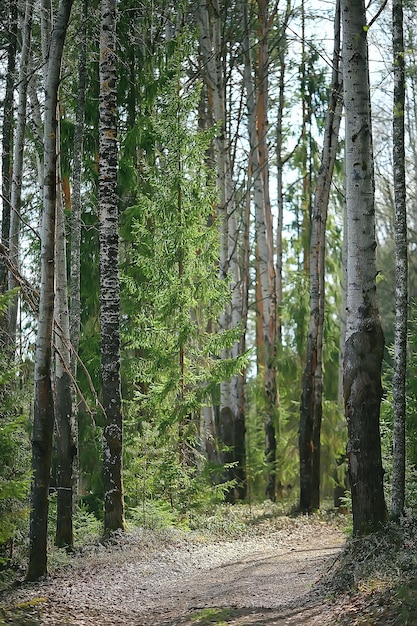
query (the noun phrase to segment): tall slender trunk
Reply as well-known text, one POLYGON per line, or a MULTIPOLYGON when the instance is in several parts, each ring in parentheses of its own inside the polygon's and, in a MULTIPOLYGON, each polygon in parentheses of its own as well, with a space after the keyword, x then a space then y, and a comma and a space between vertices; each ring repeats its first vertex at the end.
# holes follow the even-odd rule
POLYGON ((393 125, 393 154, 395 209, 395 251, 396 255, 395 278, 396 309, 395 326, 393 387, 394 409, 393 466, 392 515, 397 518, 403 513, 405 504, 406 437, 406 387, 407 353, 408 289, 407 219, 405 160, 405 125, 404 121, 405 99, 405 56, 403 26, 403 0, 394 0, 392 10, 393 35, 394 77, 393 125))
POLYGON ((291 13, 291 1, 287 0, 286 8, 284 17, 282 21, 280 41, 279 42, 279 74, 276 137, 277 190, 277 219, 276 242, 276 262, 275 266, 276 280, 277 314, 277 350, 282 346, 282 334, 281 311, 283 300, 283 234, 284 212, 283 170, 284 168, 283 145, 284 141, 283 132, 283 122, 285 102, 286 57, 287 53, 287 26, 291 13))
POLYGON ((47 573, 47 537, 48 503, 54 417, 51 378, 52 334, 54 307, 55 239, 57 168, 56 138, 57 132, 57 108, 62 56, 73 0, 60 0, 50 45, 45 91, 44 136, 44 187, 41 235, 41 278, 38 328, 35 359, 34 387, 34 417, 32 441, 32 470, 33 474, 31 496, 29 564, 26 579, 35 580, 47 573))
MULTIPOLYGON (((70 266, 70 313, 71 373, 74 381, 77 381, 77 357, 79 348, 81 328, 81 300, 80 285, 81 263, 80 257, 81 251, 81 212, 82 198, 81 194, 82 174, 82 163, 85 113, 86 87, 87 51, 88 0, 83 0, 79 37, 78 74, 78 83, 75 126, 74 133, 72 186, 71 231, 70 266)), ((72 426, 74 447, 73 464, 73 491, 74 505, 76 506, 78 498, 79 488, 78 439, 78 414, 77 395, 74 385, 72 385, 72 426)))
POLYGON ((275 501, 276 483, 276 418, 278 399, 276 357, 276 315, 277 311, 274 256, 272 215, 269 190, 268 143, 268 69, 269 61, 268 42, 269 26, 268 1, 258 0, 258 31, 257 90, 252 77, 249 32, 249 23, 246 3, 244 7, 244 38, 243 48, 245 57, 244 80, 247 98, 249 133, 253 171, 258 280, 257 291, 257 309, 261 319, 258 327, 263 349, 258 360, 264 378, 265 400, 265 454, 268 466, 266 496, 275 501))
POLYGON ((100 55, 99 69, 100 81, 99 110, 99 219, 100 273, 100 304, 102 404, 104 411, 103 451, 104 511, 104 522, 105 532, 121 529, 125 528, 122 474, 123 418, 122 411, 120 365, 120 298, 118 208, 117 185, 118 157, 117 132, 117 84, 116 61, 116 0, 102 0, 101 8, 100 55))
MULTIPOLYGON (((16 63, 17 41, 17 6, 14 0, 8 0, 7 5, 7 35, 8 39, 7 50, 7 66, 3 107, 2 146, 2 216, 1 239, 3 248, 0 255, 0 293, 4 293, 6 289, 6 256, 9 245, 10 222, 11 212, 11 197, 13 134, 13 128, 14 90, 16 63)), ((1 342, 7 343, 5 337, 2 337, 1 342)))
MULTIPOLYGON (((73 545, 73 526, 72 522, 73 500, 73 492, 72 473, 74 449, 71 408, 72 408, 70 363, 71 359, 69 323, 67 276, 66 238, 65 219, 61 193, 58 185, 56 209, 55 262, 55 303, 54 307, 55 323, 54 341, 55 353, 55 421, 57 472, 57 522, 55 540, 56 545, 60 547, 73 545)), ((58 143, 59 150, 59 133, 57 133, 58 143)))
POLYGON ((339 66, 340 50, 340 5, 337 1, 335 18, 333 63, 331 92, 324 136, 321 164, 318 175, 312 215, 309 268, 310 286, 310 315, 306 349, 306 360, 302 383, 302 394, 300 412, 299 447, 300 463, 300 508, 302 512, 310 512, 320 507, 320 439, 322 415, 323 377, 323 343, 325 296, 325 269, 326 227, 330 190, 337 150, 341 113, 341 90, 339 66))
MULTIPOLYGON (((32 30, 32 23, 34 0, 26 0, 25 13, 22 29, 22 46, 20 58, 19 75, 17 120, 14 139, 13 164, 11 195, 11 207, 9 241, 9 261, 8 290, 17 287, 17 275, 19 271, 19 249, 21 209, 24 143, 26 127, 27 99, 27 94, 29 75, 28 71, 30 58, 30 50, 32 30)), ((18 303, 17 295, 9 305, 8 318, 8 337, 11 353, 14 349, 16 338, 18 303)))
POLYGON ((346 185, 348 256, 347 327, 344 366, 344 390, 345 412, 348 425, 348 447, 349 475, 352 497, 353 529, 354 535, 363 535, 377 528, 387 518, 383 487, 383 474, 379 423, 382 392, 381 375, 384 341, 376 294, 376 274, 375 206, 368 54, 367 47, 367 27, 364 0, 341 0, 343 31, 343 75, 346 130, 346 185))
MULTIPOLYGON (((223 279, 230 278, 232 285, 232 298, 230 307, 224 312, 219 321, 220 328, 226 330, 241 324, 244 298, 239 263, 239 232, 232 171, 232 163, 230 145, 226 127, 226 110, 221 9, 217 0, 212 3, 205 0, 201 0, 198 16, 200 24, 200 49, 205 70, 204 75, 207 86, 209 105, 213 123, 219 125, 219 130, 215 140, 215 149, 217 184, 219 195, 218 214, 220 218, 220 274, 223 279)), ((244 457, 244 415, 241 410, 242 402, 240 395, 245 390, 239 374, 220 384, 220 434, 223 433, 223 443, 233 448, 233 459, 229 456, 227 460, 236 460, 240 466, 238 477, 233 469, 228 478, 236 478, 243 485, 244 469, 242 465, 244 457)), ((224 356, 237 357, 240 350, 240 342, 236 342, 229 353, 224 356)), ((242 493, 243 487, 228 495, 232 500, 242 493)))

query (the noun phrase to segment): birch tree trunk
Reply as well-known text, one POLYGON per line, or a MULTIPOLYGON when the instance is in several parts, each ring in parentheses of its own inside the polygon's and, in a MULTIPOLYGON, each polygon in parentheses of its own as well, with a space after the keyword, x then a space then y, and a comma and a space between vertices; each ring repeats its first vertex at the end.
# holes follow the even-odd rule
POLYGON ((306 349, 306 362, 303 376, 300 415, 299 447, 300 463, 300 511, 311 512, 320 507, 320 438, 322 417, 323 369, 322 361, 325 299, 325 271, 326 227, 330 190, 337 150, 342 104, 339 66, 340 50, 340 5, 337 1, 334 25, 334 44, 331 92, 324 136, 321 164, 318 175, 312 215, 309 272, 310 280, 310 315, 306 349))
POLYGON ((384 497, 379 418, 382 393, 381 375, 384 341, 376 294, 376 274, 375 205, 368 63, 366 14, 363 0, 341 0, 343 31, 343 70, 344 100, 346 116, 346 190, 348 251, 347 322, 344 367, 344 393, 345 411, 348 427, 348 445, 347 449, 352 500, 353 529, 354 535, 363 535, 376 529, 386 518, 386 507, 384 497))
POLYGON ((31 496, 29 564, 26 578, 31 581, 36 580, 47 573, 47 536, 48 502, 51 462, 54 414, 51 380, 52 335, 54 308, 55 238, 57 171, 56 137, 57 133, 57 106, 62 56, 73 0, 60 0, 50 45, 45 90, 44 139, 44 186, 41 234, 41 279, 38 327, 35 360, 34 387, 34 418, 32 440, 32 470, 33 474, 31 496))
POLYGON ((395 299, 396 305, 394 351, 393 395, 394 405, 392 515, 398 519, 404 511, 405 499, 406 439, 406 391, 407 345, 408 295, 407 215, 406 198, 405 150, 405 126, 404 121, 405 99, 405 56, 403 26, 403 0, 394 0, 392 8, 394 72, 393 129, 393 151, 395 214, 395 299))
MULTIPOLYGON (((8 289, 10 290, 16 287, 18 283, 16 277, 19 272, 19 249, 21 210, 24 144, 27 116, 27 92, 28 88, 30 53, 34 0, 27 0, 25 7, 25 13, 22 28, 22 46, 20 60, 18 83, 18 101, 17 120, 14 138, 13 163, 11 194, 11 207, 9 241, 9 260, 8 289)), ((8 337, 11 353, 14 349, 16 337, 18 302, 17 295, 10 304, 8 312, 8 337)))
MULTIPOLYGON (((230 143, 227 135, 226 120, 225 83, 224 76, 221 10, 218 1, 200 0, 198 15, 200 30, 200 47, 204 70, 204 75, 207 86, 209 105, 213 124, 219 124, 219 130, 215 140, 215 149, 217 184, 219 195, 218 213, 220 226, 220 274, 223 279, 231 281, 232 297, 231 306, 220 318, 220 329, 226 330, 241 324, 244 304, 243 283, 241 279, 239 263, 239 233, 233 181, 230 148, 230 143)), ((232 470, 228 478, 236 478, 241 487, 228 496, 230 500, 244 492, 245 424, 242 397, 244 387, 241 374, 221 384, 220 415, 220 434, 223 442, 233 450, 233 458, 229 455, 227 460, 238 461, 238 469, 232 470)), ((241 348, 240 343, 236 342, 228 356, 237 357, 241 348)))
POLYGON ((117 180, 118 162, 117 129, 116 19, 116 0, 102 0, 101 8, 100 55, 99 68, 100 84, 99 107, 99 223, 100 271, 100 304, 102 405, 104 410, 103 449, 104 517, 105 532, 121 529, 125 528, 122 470, 123 417, 122 412, 120 366, 120 311, 119 250, 117 180))

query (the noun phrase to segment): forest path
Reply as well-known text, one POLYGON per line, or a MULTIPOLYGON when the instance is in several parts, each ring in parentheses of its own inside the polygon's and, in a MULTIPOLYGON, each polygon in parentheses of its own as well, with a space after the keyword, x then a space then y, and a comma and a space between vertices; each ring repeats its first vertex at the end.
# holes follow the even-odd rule
POLYGON ((314 585, 333 564, 344 542, 343 534, 336 526, 308 518, 287 519, 281 529, 267 524, 262 532, 258 527, 255 535, 227 541, 190 540, 189 536, 160 537, 146 533, 128 534, 112 546, 99 547, 85 555, 77 557, 71 566, 43 582, 23 586, 1 597, 0 624, 27 626, 54 624, 58 626, 144 626, 193 625, 206 626, 210 624, 263 626, 267 624, 290 625, 321 625, 334 623, 331 607, 314 589, 314 585))

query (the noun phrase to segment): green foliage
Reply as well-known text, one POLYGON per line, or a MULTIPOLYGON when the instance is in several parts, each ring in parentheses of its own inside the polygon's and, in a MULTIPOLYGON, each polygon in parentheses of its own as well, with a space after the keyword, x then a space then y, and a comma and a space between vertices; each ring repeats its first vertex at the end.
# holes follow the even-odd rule
POLYGON ((231 295, 228 282, 219 278, 217 265, 219 253, 218 223, 213 218, 213 208, 216 203, 216 192, 212 175, 206 164, 206 154, 216 130, 198 131, 195 114, 200 96, 199 89, 186 82, 181 63, 192 45, 189 35, 183 35, 177 42, 166 65, 162 91, 155 97, 153 110, 147 121, 147 132, 152 134, 152 158, 140 163, 143 183, 138 191, 136 204, 124 211, 122 233, 130 242, 123 268, 123 305, 128 321, 124 329, 124 341, 133 359, 130 371, 134 377, 135 397, 138 413, 164 430, 177 423, 190 423, 203 404, 210 401, 215 386, 243 367, 246 358, 234 360, 218 358, 221 353, 237 341, 241 333, 239 328, 219 334, 210 331, 231 295))
MULTIPOLYGON (((407 385, 406 389, 407 397, 406 430, 406 508, 415 512, 417 508, 417 387, 417 359, 416 355, 417 339, 417 312, 416 303, 412 304, 409 325, 410 329, 408 338, 409 344, 407 370, 407 385)), ((393 400, 392 377, 393 345, 388 348, 388 361, 385 365, 383 380, 385 393, 381 405, 381 442, 384 468, 385 472, 384 483, 388 501, 391 501, 393 463, 393 400)))
MULTIPOLYGON (((19 368, 10 362, 4 351, 0 356, 0 564, 6 563, 10 548, 27 526, 29 509, 28 502, 28 494, 30 481, 29 429, 28 419, 23 412, 24 400, 24 390, 19 387, 19 368)), ((0 316, 4 315, 9 301, 15 296, 16 290, 0 296, 0 316)))
POLYGON ((74 537, 75 545, 85 545, 94 541, 102 536, 103 528, 102 522, 92 513, 89 511, 87 506, 82 503, 78 506, 74 516, 73 521, 74 537))
POLYGON ((141 422, 141 433, 137 433, 136 420, 127 421, 125 432, 124 465, 125 469, 124 478, 127 518, 146 527, 155 528, 165 527, 170 525, 182 526, 192 511, 203 511, 223 501, 225 491, 232 486, 228 483, 213 485, 213 477, 220 469, 209 462, 197 449, 191 437, 188 438, 188 464, 184 462, 180 452, 182 444, 178 425, 170 427, 163 432, 155 425, 145 421, 141 422))

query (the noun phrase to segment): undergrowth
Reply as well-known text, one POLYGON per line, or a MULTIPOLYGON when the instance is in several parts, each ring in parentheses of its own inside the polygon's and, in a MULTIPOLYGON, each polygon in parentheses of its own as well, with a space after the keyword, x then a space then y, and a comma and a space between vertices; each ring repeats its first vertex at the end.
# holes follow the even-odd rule
POLYGON ((372 624, 389 624, 394 626, 411 625, 417 624, 416 612, 417 602, 417 518, 409 516, 397 522, 389 521, 380 531, 361 538, 351 538, 344 549, 334 563, 332 568, 321 581, 321 587, 327 594, 342 603, 343 609, 337 623, 341 625, 372 624))

